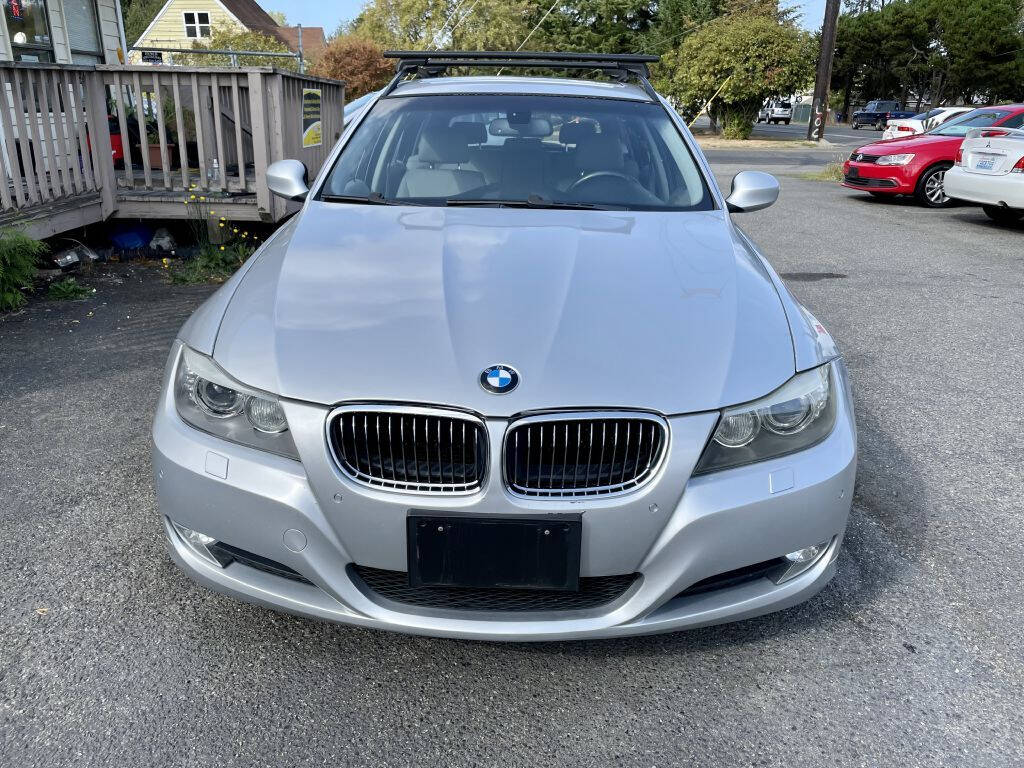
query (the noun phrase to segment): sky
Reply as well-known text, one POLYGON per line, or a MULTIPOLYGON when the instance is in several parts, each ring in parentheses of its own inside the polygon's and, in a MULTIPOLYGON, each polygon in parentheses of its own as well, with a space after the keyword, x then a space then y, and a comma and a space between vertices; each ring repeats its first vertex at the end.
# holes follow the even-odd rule
MULTIPOLYGON (((333 34, 341 22, 351 20, 357 15, 364 4, 364 0, 259 0, 266 11, 284 11, 289 24, 301 24, 305 26, 322 26, 327 34, 333 34)), ((820 28, 824 11, 824 0, 783 0, 783 7, 799 5, 802 15, 801 23, 806 29, 815 30, 820 28)))

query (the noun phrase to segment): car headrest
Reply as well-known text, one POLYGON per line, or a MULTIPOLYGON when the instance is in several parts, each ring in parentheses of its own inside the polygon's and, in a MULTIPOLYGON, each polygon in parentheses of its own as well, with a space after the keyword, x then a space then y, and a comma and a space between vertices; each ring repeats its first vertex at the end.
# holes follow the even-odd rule
POLYGON ((565 145, 571 144, 575 145, 580 143, 580 141, 596 134, 596 125, 592 122, 569 122, 563 124, 560 129, 559 136, 559 142, 565 145))
POLYGON ((595 171, 599 170, 620 171, 624 168, 625 162, 620 141, 615 137, 603 133, 593 135, 578 142, 575 157, 577 168, 583 171, 595 171))
POLYGON ((462 163, 467 161, 470 155, 465 136, 461 132, 453 130, 446 126, 433 126, 423 130, 420 136, 417 154, 421 163, 433 164, 442 163, 462 163))
POLYGON ((487 139, 487 129, 483 123, 458 121, 451 124, 449 129, 461 137, 461 140, 468 145, 481 144, 486 143, 487 139))
POLYGON ((538 138, 549 136, 554 131, 551 122, 544 118, 531 118, 528 123, 511 125, 507 118, 496 118, 489 123, 488 132, 493 136, 538 138))

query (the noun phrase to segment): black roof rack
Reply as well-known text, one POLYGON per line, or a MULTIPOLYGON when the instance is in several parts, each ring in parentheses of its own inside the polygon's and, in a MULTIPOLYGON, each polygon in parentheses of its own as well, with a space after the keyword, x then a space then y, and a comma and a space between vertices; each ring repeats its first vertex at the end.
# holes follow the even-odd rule
POLYGON ((635 77, 651 98, 657 100, 656 93, 648 81, 650 75, 648 65, 659 60, 658 56, 630 54, 611 54, 567 52, 509 51, 384 51, 383 57, 397 60, 395 77, 387 87, 383 95, 390 93, 405 76, 414 74, 423 77, 441 76, 451 67, 540 68, 575 70, 600 70, 614 79, 624 82, 630 77, 635 77))

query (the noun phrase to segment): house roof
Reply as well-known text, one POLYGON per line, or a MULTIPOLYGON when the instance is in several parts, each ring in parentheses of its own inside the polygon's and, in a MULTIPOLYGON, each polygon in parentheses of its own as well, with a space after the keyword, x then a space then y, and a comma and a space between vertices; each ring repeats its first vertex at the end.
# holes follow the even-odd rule
POLYGON ((225 9, 237 18, 242 25, 251 30, 262 31, 267 31, 278 26, 275 20, 254 0, 219 0, 225 9))
MULTIPOLYGON (((326 47, 326 37, 322 27, 304 27, 302 29, 302 41, 304 58, 312 58, 319 54, 322 49, 326 47)), ((293 26, 285 27, 279 27, 271 32, 286 45, 293 53, 298 51, 298 27, 293 26)))
MULTIPOLYGON (((281 26, 254 0, 220 0, 224 7, 247 29, 260 32, 278 38, 291 52, 298 52, 298 27, 288 26, 281 26)), ((304 55, 314 56, 327 44, 323 27, 302 27, 302 39, 304 55)))

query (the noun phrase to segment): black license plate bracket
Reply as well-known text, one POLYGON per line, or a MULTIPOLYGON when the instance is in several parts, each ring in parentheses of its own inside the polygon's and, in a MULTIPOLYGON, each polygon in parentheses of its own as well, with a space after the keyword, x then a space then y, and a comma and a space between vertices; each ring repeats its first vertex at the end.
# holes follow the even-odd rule
POLYGON ((412 511, 407 518, 408 572, 410 586, 446 586, 451 587, 529 589, 577 591, 579 587, 582 529, 582 514, 571 514, 529 518, 463 516, 443 513, 412 511))

